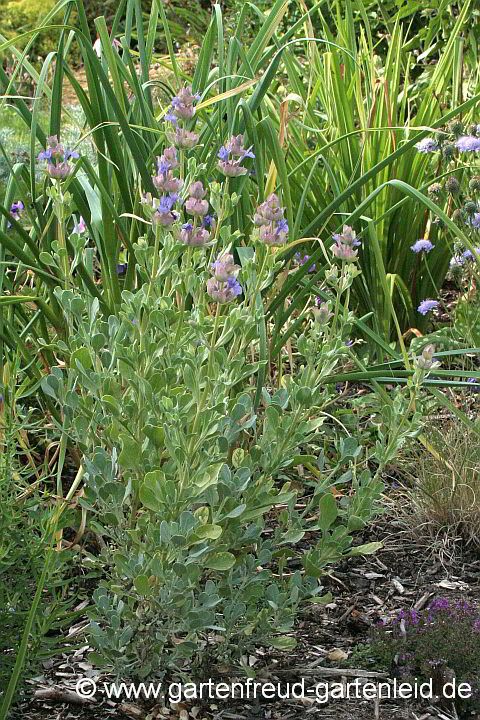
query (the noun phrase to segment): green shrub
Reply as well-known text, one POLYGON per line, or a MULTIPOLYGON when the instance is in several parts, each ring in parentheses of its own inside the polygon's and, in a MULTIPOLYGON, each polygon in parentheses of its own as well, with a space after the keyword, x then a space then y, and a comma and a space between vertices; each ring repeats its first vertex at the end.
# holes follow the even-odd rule
MULTIPOLYGON (((45 16, 55 7, 55 0, 9 0, 1 6, 2 21, 1 32, 8 40, 22 33, 37 27, 45 16)), ((35 61, 39 56, 43 58, 49 53, 57 49, 59 30, 48 30, 39 32, 29 52, 29 57, 35 61)), ((31 38, 27 37, 15 43, 18 49, 23 49, 31 38)), ((54 22, 60 23, 64 13, 59 13, 54 22)))

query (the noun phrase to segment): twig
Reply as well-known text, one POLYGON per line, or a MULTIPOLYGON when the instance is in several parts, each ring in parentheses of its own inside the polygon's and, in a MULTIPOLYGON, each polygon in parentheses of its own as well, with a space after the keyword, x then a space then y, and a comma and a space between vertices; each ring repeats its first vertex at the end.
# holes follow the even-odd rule
POLYGON ((95 699, 91 697, 82 697, 75 692, 56 688, 47 688, 43 689, 39 689, 34 692, 34 697, 40 700, 49 700, 55 702, 65 702, 78 704, 82 704, 80 705, 95 703, 95 699))
POLYGON ((380 678, 387 678, 390 676, 385 672, 370 671, 361 669, 343 668, 334 668, 318 666, 313 669, 309 668, 282 669, 272 668, 272 675, 287 674, 291 674, 307 676, 313 676, 317 675, 328 676, 365 677, 380 678))

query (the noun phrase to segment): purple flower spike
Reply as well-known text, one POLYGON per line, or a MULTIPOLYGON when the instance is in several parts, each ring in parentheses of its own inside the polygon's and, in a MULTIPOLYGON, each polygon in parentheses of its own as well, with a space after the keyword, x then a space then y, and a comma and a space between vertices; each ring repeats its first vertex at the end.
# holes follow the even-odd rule
POLYGON ((411 246, 411 250, 417 253, 424 252, 430 252, 435 246, 427 239, 419 239, 415 244, 411 246))
POLYGON ((253 217, 253 222, 257 229, 254 234, 258 239, 266 244, 273 246, 279 246, 285 243, 288 233, 288 223, 284 216, 285 208, 281 206, 279 199, 276 194, 271 194, 264 203, 258 206, 253 217))
POLYGON ((435 300, 425 300, 420 303, 420 304, 417 309, 419 313, 425 316, 427 313, 433 310, 439 306, 439 302, 435 300))

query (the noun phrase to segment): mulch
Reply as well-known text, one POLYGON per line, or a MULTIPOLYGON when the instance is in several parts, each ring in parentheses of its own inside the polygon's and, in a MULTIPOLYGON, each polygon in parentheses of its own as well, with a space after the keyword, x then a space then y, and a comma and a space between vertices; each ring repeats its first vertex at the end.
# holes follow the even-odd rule
MULTIPOLYGON (((364 531, 363 541, 382 541, 384 547, 373 556, 353 557, 333 568, 331 573, 322 580, 326 590, 332 592, 333 600, 328 606, 312 605, 298 620, 293 634, 297 641, 296 650, 286 653, 259 646, 253 655, 244 659, 255 673, 254 682, 280 684, 284 696, 287 681, 291 684, 303 681, 306 692, 303 699, 297 685, 296 697, 246 700, 238 692, 227 700, 203 698, 174 702, 168 698, 158 701, 127 698, 110 699, 102 692, 103 682, 113 682, 114 678, 94 670, 87 660, 88 645, 45 662, 42 674, 29 680, 11 715, 16 720, 108 720, 112 718, 130 718, 134 720, 251 720, 307 720, 315 716, 340 720, 451 720, 456 717, 455 709, 428 700, 366 699, 352 689, 353 697, 316 702, 314 689, 317 683, 357 683, 360 688, 365 682, 392 682, 393 673, 378 671, 366 661, 353 667, 343 660, 357 647, 357 658, 369 657, 358 653, 358 647, 368 642, 370 629, 383 618, 404 609, 426 607, 435 597, 462 598, 480 604, 480 555, 457 547, 454 556, 450 547, 420 541, 409 533, 394 511, 379 518, 364 531), (79 678, 93 678, 99 687, 94 701, 80 703, 74 689, 79 678)), ((212 688, 219 683, 245 682, 245 674, 220 666, 209 667, 212 688)), ((86 624, 86 618, 70 630, 77 642, 86 624)), ((390 502, 395 505, 395 491, 391 491, 390 502)), ((405 496, 399 491, 398 502, 405 501, 405 496)))

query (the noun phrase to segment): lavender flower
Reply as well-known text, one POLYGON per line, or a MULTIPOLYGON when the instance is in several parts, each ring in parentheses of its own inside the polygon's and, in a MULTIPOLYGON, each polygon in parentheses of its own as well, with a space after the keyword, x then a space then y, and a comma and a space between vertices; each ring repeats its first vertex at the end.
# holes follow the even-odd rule
POLYGON ((474 247, 474 253, 472 253, 472 251, 468 249, 463 252, 462 255, 463 260, 472 260, 479 256, 480 254, 480 247, 474 247))
MULTIPOLYGON (((23 202, 20 200, 17 202, 12 203, 11 207, 10 212, 13 218, 17 221, 19 221, 21 214, 25 207, 23 202)), ((8 222, 7 229, 11 227, 11 222, 8 222)))
POLYGON ((217 302, 223 304, 232 301, 243 292, 242 288, 235 277, 229 277, 226 282, 220 282, 214 276, 207 281, 207 291, 211 298, 217 302))
POLYGON ((423 153, 428 153, 433 152, 439 149, 438 143, 434 139, 430 138, 425 138, 418 142, 415 146, 418 152, 423 153))
POLYGON ((231 254, 223 253, 217 257, 216 261, 211 264, 211 271, 215 279, 219 282, 228 282, 229 277, 236 277, 241 267, 233 263, 233 257, 231 254))
POLYGON ((279 199, 276 194, 271 194, 264 203, 257 207, 253 220, 256 227, 255 237, 262 242, 272 246, 278 246, 285 243, 288 233, 288 222, 283 216, 285 208, 280 205, 279 199))
POLYGON ((216 227, 216 221, 214 217, 210 215, 205 215, 202 220, 202 227, 209 230, 214 230, 216 227))
POLYGON ((316 303, 317 307, 313 309, 315 320, 321 325, 326 325, 333 313, 329 311, 329 306, 327 302, 317 302, 321 299, 317 296, 316 303))
POLYGON ((344 244, 353 247, 359 246, 362 244, 356 238, 356 234, 350 226, 344 224, 342 234, 335 234, 331 237, 339 244, 344 244))
POLYGON ((441 363, 433 360, 434 355, 435 351, 435 347, 433 344, 429 344, 423 348, 422 354, 415 359, 415 363, 417 367, 423 370, 430 370, 439 367, 441 363))
POLYGON ((357 259, 358 251, 353 249, 351 246, 341 243, 336 243, 330 248, 333 255, 339 259, 346 261, 354 261, 357 259))
POLYGON ((412 245, 410 249, 416 253, 425 252, 430 252, 435 246, 427 239, 419 239, 412 245))
MULTIPOLYGON (((295 257, 296 262, 301 266, 305 264, 310 259, 310 255, 304 255, 302 259, 299 252, 297 252, 294 257, 295 257)), ((309 268, 308 272, 314 272, 316 269, 316 264, 312 264, 309 268)))
POLYGON ((476 151, 480 150, 480 138, 473 136, 462 136, 456 141, 455 146, 460 152, 469 152, 476 151))
POLYGON ((474 213, 474 214, 470 222, 473 228, 480 229, 480 212, 478 213, 474 213))
POLYGON ((68 163, 70 158, 79 158, 79 154, 64 148, 58 141, 57 135, 47 137, 47 146, 46 150, 39 153, 38 158, 46 161, 46 168, 47 172, 52 178, 59 179, 64 179, 72 172, 73 166, 68 163))
POLYGON ((279 199, 276 194, 271 194, 264 203, 257 207, 256 211, 253 218, 253 221, 256 226, 267 225, 274 221, 278 221, 283 220, 285 208, 281 207, 279 199))
POLYGON ((179 213, 173 210, 173 206, 179 199, 178 195, 174 193, 171 193, 167 196, 163 195, 160 199, 156 198, 152 198, 151 194, 149 193, 141 197, 141 202, 149 207, 151 213, 153 210, 153 214, 151 218, 153 224, 158 223, 165 227, 170 227, 179 217, 179 213))
POLYGON ((199 139, 199 135, 195 133, 182 128, 176 127, 175 132, 167 131, 167 139, 174 145, 180 149, 190 149, 197 145, 199 139))
POLYGON ((195 113, 195 108, 193 104, 195 100, 200 100, 201 96, 198 94, 192 94, 192 86, 182 88, 179 92, 178 95, 173 98, 171 104, 171 108, 164 119, 171 122, 176 126, 178 122, 178 119, 187 120, 191 119, 195 113))
POLYGON ((82 216, 80 216, 79 224, 75 224, 73 229, 73 233, 79 234, 79 235, 85 232, 86 228, 84 220, 82 216))
POLYGON ((243 145, 244 139, 244 135, 233 136, 229 142, 220 149, 218 155, 219 161, 217 165, 218 169, 227 177, 236 177, 248 174, 248 169, 242 166, 241 163, 245 157, 255 158, 255 154, 251 151, 251 147, 247 150, 243 145))
POLYGON ((435 300, 430 300, 426 299, 428 300, 423 300, 420 304, 417 309, 420 314, 425 315, 429 312, 439 306, 439 302, 435 300))
POLYGON ((193 223, 187 223, 183 225, 179 235, 181 242, 189 246, 200 247, 205 246, 210 238, 210 233, 204 228, 194 228, 193 223))

